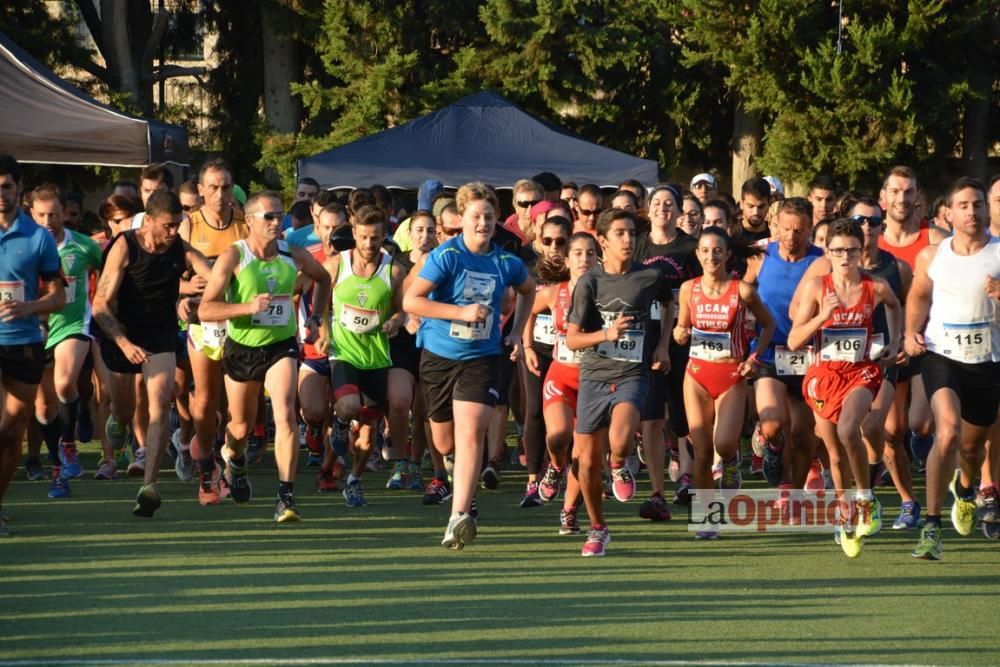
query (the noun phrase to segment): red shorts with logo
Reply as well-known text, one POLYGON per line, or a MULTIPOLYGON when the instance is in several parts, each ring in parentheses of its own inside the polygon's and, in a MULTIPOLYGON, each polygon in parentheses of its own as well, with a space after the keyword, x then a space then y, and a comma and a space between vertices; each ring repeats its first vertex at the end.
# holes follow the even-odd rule
POLYGON ((744 379, 739 371, 740 362, 711 362, 691 358, 688 363, 686 371, 688 376, 704 388, 714 401, 727 391, 744 379))
POLYGON ((878 394, 883 380, 883 373, 881 367, 872 361, 858 364, 840 364, 833 366, 823 363, 811 365, 805 374, 803 384, 803 397, 816 415, 837 424, 846 397, 855 389, 864 388, 871 392, 873 397, 878 394))
POLYGON ((561 363, 553 360, 543 382, 543 410, 550 405, 557 403, 566 403, 575 415, 579 386, 579 368, 561 363))

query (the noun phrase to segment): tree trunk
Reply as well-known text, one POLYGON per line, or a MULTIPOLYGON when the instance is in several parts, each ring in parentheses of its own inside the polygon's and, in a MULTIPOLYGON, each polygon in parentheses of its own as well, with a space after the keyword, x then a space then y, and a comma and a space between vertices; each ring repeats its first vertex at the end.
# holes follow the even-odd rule
POLYGON ((737 100, 734 112, 734 120, 732 162, 732 182, 731 187, 733 196, 739 201, 741 187, 746 180, 757 175, 755 163, 760 151, 763 132, 762 121, 758 113, 749 113, 744 110, 741 101, 737 100))
POLYGON ((139 74, 135 66, 129 32, 129 0, 101 0, 101 28, 105 59, 113 87, 128 94, 130 101, 138 107, 140 106, 140 93, 139 74))
POLYGON ((290 83, 296 80, 299 73, 297 44, 294 40, 280 32, 280 27, 266 9, 262 7, 262 33, 264 96, 264 113, 269 124, 275 131, 283 133, 294 133, 300 131, 301 108, 298 98, 290 93, 290 83))

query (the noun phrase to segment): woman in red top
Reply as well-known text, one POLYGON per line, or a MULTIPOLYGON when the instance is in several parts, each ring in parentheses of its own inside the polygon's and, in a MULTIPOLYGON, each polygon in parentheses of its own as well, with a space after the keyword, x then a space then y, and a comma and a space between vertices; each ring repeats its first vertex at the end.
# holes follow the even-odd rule
POLYGON ((805 286, 788 339, 788 348, 798 351, 813 341, 816 360, 806 373, 803 385, 803 395, 815 414, 819 434, 825 443, 838 496, 842 495, 852 474, 857 487, 857 524, 853 528, 848 521, 841 525, 839 540, 846 555, 854 558, 861 552, 861 537, 877 533, 881 526, 881 507, 873 495, 869 480, 867 452, 862 438, 861 425, 879 391, 882 380, 882 368, 869 355, 874 309, 884 303, 891 341, 879 352, 878 358, 894 358, 899 345, 901 306, 886 280, 861 273, 860 266, 864 235, 858 224, 850 220, 838 220, 830 224, 827 240, 827 256, 832 266, 832 273, 813 278, 805 286))
MULTIPOLYGON (((684 403, 694 448, 694 477, 697 488, 708 489, 714 486, 711 469, 714 453, 718 452, 723 462, 722 489, 738 489, 741 483, 738 458, 739 440, 747 403, 747 378, 756 372, 756 358, 748 353, 748 339, 745 319, 748 311, 754 315, 761 328, 759 348, 766 349, 775 330, 773 318, 752 286, 732 277, 725 269, 735 250, 740 255, 752 254, 752 250, 736 243, 719 229, 711 227, 703 229, 696 251, 704 275, 683 283, 680 289, 678 322, 672 335, 679 344, 691 343, 689 359, 684 380, 684 403)), ((695 536, 701 539, 711 539, 719 535, 714 531, 701 531, 695 536)))
MULTIPOLYGON (((539 496, 546 502, 553 500, 558 493, 571 451, 579 378, 579 352, 575 352, 566 347, 567 317, 573 290, 578 279, 597 264, 597 243, 589 233, 577 232, 570 237, 568 253, 563 266, 569 275, 562 274, 562 280, 537 291, 532 314, 525 328, 526 336, 534 329, 534 320, 538 314, 547 311, 552 313, 556 339, 553 351, 553 360, 544 378, 543 391, 543 414, 546 430, 546 441, 550 462, 539 485, 539 496)), ((576 516, 580 494, 578 481, 570 466, 563 508, 560 514, 560 534, 567 535, 580 533, 576 516)), ((547 268, 547 264, 540 263, 537 268, 541 279, 547 268)), ((528 371, 538 374, 539 370, 528 363, 528 371)))

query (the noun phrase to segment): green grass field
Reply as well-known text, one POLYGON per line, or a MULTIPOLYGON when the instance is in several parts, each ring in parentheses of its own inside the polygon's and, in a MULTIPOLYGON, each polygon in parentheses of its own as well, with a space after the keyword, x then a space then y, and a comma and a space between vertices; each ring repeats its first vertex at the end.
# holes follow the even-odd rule
MULTIPOLYGON (((558 505, 519 510, 524 473, 506 472, 500 492, 480 492, 480 537, 458 554, 439 547, 449 509, 421 506, 418 494, 384 490, 385 472, 370 477, 367 509, 346 509, 341 496, 313 493, 314 469, 302 469, 297 490, 305 522, 281 527, 270 521, 276 480, 270 456, 252 470, 255 500, 248 506, 199 507, 194 483, 182 483, 164 469, 164 506, 151 521, 130 515, 137 481, 93 482, 96 452, 92 444, 83 448, 88 476, 73 483, 73 498, 55 502, 46 498, 47 482, 25 482, 20 471, 5 504, 16 536, 0 541, 0 665, 77 664, 436 664, 530 665, 795 663, 998 664, 997 601, 1000 597, 1000 543, 945 531, 945 561, 931 564, 909 556, 917 535, 886 530, 868 542, 860 558, 851 562, 827 535, 729 535, 710 543, 696 542, 681 519, 654 525, 637 518, 638 503, 608 503, 613 539, 605 559, 581 559, 582 538, 558 536, 558 505)), ((895 495, 884 491, 888 516, 896 516, 895 495)))

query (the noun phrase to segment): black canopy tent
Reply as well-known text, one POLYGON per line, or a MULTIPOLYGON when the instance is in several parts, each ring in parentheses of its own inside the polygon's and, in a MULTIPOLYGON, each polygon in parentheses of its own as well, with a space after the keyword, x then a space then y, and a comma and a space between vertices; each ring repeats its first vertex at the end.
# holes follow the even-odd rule
POLYGON ((139 118, 113 109, 96 101, 65 81, 25 52, 0 32, 0 79, 3 83, 3 93, 0 97, 0 152, 9 153, 21 162, 136 167, 157 163, 188 164, 187 131, 179 126, 139 118))
POLYGON ((325 188, 368 186, 377 182, 392 187, 415 189, 426 179, 435 179, 450 187, 457 187, 471 180, 481 180, 499 187, 511 187, 515 181, 542 171, 551 171, 564 180, 614 186, 627 179, 635 179, 650 185, 657 181, 658 169, 655 161, 642 159, 592 143, 563 129, 535 118, 494 92, 484 91, 461 99, 433 113, 342 146, 298 161, 298 177, 313 177, 325 188))

